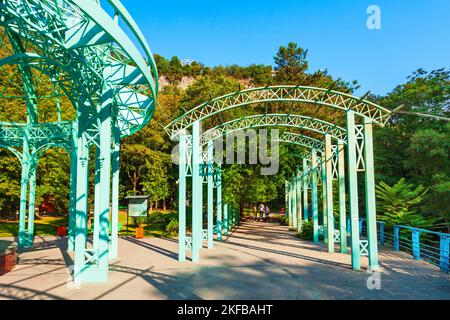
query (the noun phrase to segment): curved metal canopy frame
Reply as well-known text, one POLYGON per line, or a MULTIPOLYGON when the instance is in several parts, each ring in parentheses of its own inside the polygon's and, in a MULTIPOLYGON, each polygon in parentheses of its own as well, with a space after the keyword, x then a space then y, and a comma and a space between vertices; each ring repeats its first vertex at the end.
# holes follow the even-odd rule
POLYGON ((290 143, 304 147, 308 149, 316 149, 320 152, 324 152, 325 148, 325 143, 317 139, 315 139, 306 135, 299 134, 291 132, 283 132, 278 139, 274 140, 277 141, 286 143, 290 143))
POLYGON ((17 65, 24 66, 35 69, 44 74, 55 81, 67 96, 74 107, 81 101, 89 100, 89 105, 92 109, 91 111, 95 112, 94 103, 89 96, 89 90, 84 87, 84 82, 76 81, 73 72, 68 65, 65 65, 46 56, 44 56, 34 53, 19 53, 4 58, 0 60, 0 68, 5 65, 17 65), (59 70, 55 70, 56 66, 59 70))
MULTIPOLYGON (((42 154, 50 148, 61 146, 71 155, 71 184, 68 249, 75 251, 74 279, 81 282, 107 282, 109 258, 117 257, 118 200, 120 139, 138 131, 150 121, 154 114, 158 89, 158 74, 154 58, 148 44, 138 26, 119 0, 2 0, 0 4, 0 27, 5 32, 0 45, 6 45, 9 57, 2 57, 1 64, 16 64, 23 82, 21 95, 26 102, 27 124, 0 123, 0 145, 12 151, 21 159, 22 169, 19 232, 19 247, 33 244, 33 230, 34 198, 36 183, 36 164, 42 154), (59 116, 57 122, 39 123, 36 80, 43 80, 58 85, 71 101, 76 114, 75 121, 63 122, 59 116), (92 248, 87 248, 86 230, 89 164, 94 159, 96 175, 95 184, 94 239, 92 248), (112 213, 112 235, 108 233, 110 204, 112 213), (95 159, 89 157, 91 145, 96 147, 95 159), (25 226, 28 206, 28 231, 25 226), (33 74, 32 68, 39 70, 33 74)), ((5 95, 3 99, 12 98, 5 95)))
MULTIPOLYGON (((279 138, 272 140, 277 142, 293 144, 309 149, 316 149, 319 153, 323 153, 325 150, 325 144, 324 142, 306 135, 292 132, 288 132, 284 131, 286 132, 282 132, 279 138)), ((209 142, 213 142, 220 137, 218 136, 204 142, 203 147, 205 147, 209 142)), ((300 156, 306 156, 310 154, 305 152, 301 152, 297 154, 300 156)), ((204 158, 208 158, 207 157, 204 153, 204 158)))
MULTIPOLYGON (((85 95, 74 107, 83 108, 87 105, 92 105, 88 98, 98 99, 102 97, 104 71, 106 67, 110 67, 111 79, 117 105, 117 116, 123 137, 137 131, 150 121, 154 113, 158 79, 156 65, 147 43, 137 25, 119 1, 115 0, 108 0, 102 3, 105 7, 94 1, 86 0, 63 0, 59 1, 41 0, 12 0, 0 5, 0 11, 4 18, 0 25, 12 33, 20 32, 20 40, 32 43, 37 54, 69 66, 71 70, 70 77, 77 83, 84 82, 84 87, 90 90, 89 95, 85 95), (141 55, 138 48, 128 37, 120 24, 120 19, 124 26, 129 29, 146 55, 145 60, 141 55)), ((32 46, 22 46, 27 49, 32 46)))
POLYGON ((204 132, 202 136, 201 143, 203 145, 209 140, 225 135, 231 132, 237 131, 249 128, 266 127, 272 126, 275 127, 292 127, 300 129, 307 130, 324 135, 328 134, 337 140, 346 141, 346 129, 340 127, 325 121, 305 116, 288 114, 262 114, 235 119, 212 128, 204 132))
POLYGON ((204 120, 214 115, 230 109, 241 107, 256 103, 281 102, 301 102, 332 107, 346 111, 350 110, 363 117, 369 118, 375 123, 383 126, 391 115, 391 111, 367 100, 343 93, 331 90, 321 88, 301 86, 267 86, 269 87, 255 88, 231 93, 214 99, 196 107, 187 112, 170 123, 165 128, 171 138, 174 138, 180 130, 191 127, 194 122, 204 120))
MULTIPOLYGON (((374 114, 364 114, 361 110, 345 109, 346 128, 312 117, 288 114, 266 114, 249 116, 232 120, 201 132, 202 120, 220 112, 241 105, 250 104, 255 101, 250 99, 246 102, 226 103, 214 110, 197 108, 174 121, 165 128, 171 137, 178 137, 180 141, 179 150, 179 203, 186 203, 186 177, 192 177, 192 236, 187 238, 185 227, 186 210, 183 206, 179 207, 180 222, 179 241, 179 261, 185 261, 186 240, 189 244, 188 248, 192 251, 192 262, 198 261, 205 233, 208 241, 208 248, 212 247, 213 211, 217 211, 216 232, 220 241, 222 234, 227 234, 230 226, 230 221, 227 215, 228 205, 222 206, 222 178, 221 174, 222 160, 220 155, 222 148, 218 145, 219 156, 216 161, 214 154, 215 149, 214 140, 236 131, 258 127, 291 127, 318 133, 324 136, 324 147, 319 155, 317 145, 311 149, 310 158, 306 156, 303 159, 302 173, 295 175, 286 185, 286 190, 290 190, 289 201, 291 218, 298 214, 299 190, 303 185, 303 190, 311 189, 312 213, 314 242, 319 243, 319 198, 318 185, 321 180, 322 192, 322 233, 328 244, 328 252, 334 252, 335 241, 340 241, 342 254, 347 251, 346 218, 346 203, 348 198, 351 230, 352 268, 359 271, 361 267, 360 256, 365 255, 369 256, 369 267, 374 270, 378 268, 378 258, 376 236, 375 180, 373 158, 373 125, 377 120, 371 118, 374 114), (366 205, 366 214, 370 239, 359 239, 358 226, 359 211, 358 182, 358 172, 364 172, 366 205), (334 223, 333 180, 338 180, 339 196, 339 230, 335 230, 334 223), (207 183, 208 230, 202 230, 203 184, 207 183), (213 210, 214 202, 214 188, 217 188, 216 199, 217 208, 213 210), (362 122, 356 123, 355 118, 358 114, 363 116, 362 122), (188 138, 187 128, 192 127, 192 139, 188 138), (348 174, 348 197, 346 197, 346 174, 348 174)), ((305 139, 311 138, 288 134, 279 140, 293 143, 298 140, 305 147, 305 139)), ((276 174, 269 160, 270 168, 260 174, 276 174)), ((304 191, 303 198, 308 199, 308 191, 304 191)), ((311 140, 307 140, 307 147, 311 146, 311 140)), ((294 228, 298 227, 294 219, 294 228)), ((232 220, 231 227, 235 225, 232 220)))

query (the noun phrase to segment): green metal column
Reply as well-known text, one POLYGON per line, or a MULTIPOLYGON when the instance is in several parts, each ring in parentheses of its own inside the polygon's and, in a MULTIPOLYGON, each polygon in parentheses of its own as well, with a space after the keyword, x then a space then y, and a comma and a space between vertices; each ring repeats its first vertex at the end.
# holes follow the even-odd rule
POLYGON ((77 129, 76 122, 73 122, 72 129, 71 154, 70 177, 70 201, 69 216, 69 220, 68 227, 69 225, 68 236, 68 251, 75 251, 75 237, 76 215, 76 207, 77 199, 76 195, 77 181, 77 160, 78 156, 77 147, 77 129))
POLYGON ((34 219, 35 205, 36 183, 36 175, 38 163, 38 159, 35 159, 35 160, 30 168, 29 179, 29 197, 28 218, 27 243, 30 247, 33 243, 34 237, 34 219))
POLYGON ((357 173, 356 137, 355 126, 355 116, 353 111, 349 110, 347 113, 347 147, 348 169, 348 180, 349 202, 351 233, 351 244, 352 266, 353 270, 360 270, 360 250, 359 227, 359 217, 358 196, 357 173))
POLYGON ((208 172, 207 181, 207 235, 208 233, 207 240, 207 245, 208 249, 213 249, 213 223, 214 201, 214 178, 213 176, 214 172, 213 167, 214 163, 213 152, 214 151, 213 146, 213 141, 209 141, 207 147, 208 172))
POLYGON ((334 252, 334 225, 333 202, 333 174, 332 161, 333 155, 331 143, 331 137, 328 133, 325 137, 325 157, 326 179, 326 197, 327 227, 328 249, 329 254, 334 252))
POLYGON ((100 141, 100 182, 99 195, 100 199, 99 204, 99 240, 97 252, 98 256, 98 269, 94 281, 97 282, 105 282, 108 280, 109 262, 109 222, 110 210, 111 188, 111 156, 112 134, 112 113, 113 93, 110 84, 111 68, 109 65, 105 70, 105 86, 103 96, 103 101, 100 113, 100 128, 102 135, 100 141))
POLYGON ((223 209, 223 233, 224 235, 228 235, 228 204, 225 203, 223 209))
POLYGON ((234 206, 229 206, 229 215, 228 213, 229 219, 228 227, 231 231, 233 230, 234 222, 234 206))
POLYGON ((74 273, 74 279, 77 283, 82 281, 82 274, 85 270, 85 257, 87 236, 86 232, 87 226, 88 196, 89 159, 89 151, 86 145, 86 140, 83 136, 83 131, 79 127, 78 134, 79 135, 77 144, 78 148, 77 167, 76 201, 75 235, 75 250, 74 273))
POLYGON ((296 196, 297 191, 295 179, 297 177, 293 176, 291 183, 292 201, 292 215, 293 219, 292 224, 292 228, 296 230, 298 226, 298 222, 297 201, 297 194, 296 196))
POLYGON ((288 212, 289 228, 290 230, 293 226, 293 214, 292 197, 292 183, 290 180, 288 183, 288 212))
POLYGON ((317 170, 318 172, 317 150, 313 147, 312 152, 311 162, 312 162, 310 171, 311 175, 311 183, 312 213, 313 225, 314 243, 319 243, 318 217, 318 205, 317 182, 317 170))
MULTIPOLYGON (((100 197, 101 191, 100 178, 101 180, 100 173, 101 162, 100 157, 101 157, 100 152, 100 141, 97 141, 98 146, 95 147, 95 152, 94 183, 94 203, 93 236, 93 247, 98 249, 98 245, 100 237, 100 228, 98 227, 100 222, 100 197)), ((88 220, 89 218, 89 211, 88 213, 88 220)))
POLYGON ((378 270, 379 266, 378 261, 377 226, 376 219, 375 184, 373 152, 373 133, 372 128, 373 124, 371 119, 368 118, 364 118, 364 149, 365 171, 365 186, 366 208, 366 215, 369 261, 369 266, 370 270, 378 270))
POLYGON ((339 215, 340 237, 340 247, 341 253, 347 253, 347 232, 346 205, 345 182, 345 147, 343 141, 340 140, 338 143, 338 173, 339 195, 339 215))
POLYGON ((233 231, 234 225, 234 216, 235 208, 236 207, 232 206, 230 208, 230 213, 228 215, 229 222, 228 225, 230 230, 233 231))
POLYGON ((297 173, 296 182, 296 193, 297 213, 297 231, 300 232, 302 228, 303 223, 302 214, 302 198, 301 200, 302 192, 302 184, 301 173, 299 169, 298 169, 297 173))
POLYGON ((328 243, 328 219, 327 198, 327 178, 326 167, 325 163, 326 163, 325 155, 322 155, 321 159, 321 163, 322 189, 322 217, 323 233, 324 243, 328 243))
POLYGON ((217 192, 216 204, 217 218, 216 216, 217 236, 217 240, 220 241, 222 240, 222 230, 223 226, 222 213, 222 206, 223 208, 222 199, 222 182, 221 167, 221 163, 218 163, 216 182, 217 184, 217 188, 216 192, 217 192))
POLYGON ((197 120, 193 125, 192 130, 192 262, 198 262, 200 257, 200 250, 202 242, 202 202, 203 177, 201 175, 201 165, 203 161, 200 145, 200 139, 201 135, 200 130, 200 124, 197 120))
POLYGON ((309 219, 308 197, 308 177, 306 174, 308 171, 307 164, 307 160, 305 157, 303 160, 303 172, 302 176, 303 190, 303 217, 304 221, 308 221, 309 219))
POLYGON ((28 246, 27 240, 28 238, 26 228, 27 193, 28 191, 29 175, 30 165, 31 163, 29 146, 28 139, 27 129, 25 129, 25 136, 23 140, 22 157, 21 187, 20 192, 19 222, 18 244, 19 248, 22 248, 28 246))
MULTIPOLYGON (((285 216, 288 216, 288 182, 289 181, 285 180, 285 216)), ((258 211, 258 208, 255 209, 258 211)))
POLYGON ((114 121, 113 136, 112 168, 112 196, 111 215, 111 242, 109 254, 109 259, 116 259, 118 256, 118 232, 119 209, 119 190, 120 168, 120 129, 116 121, 114 121))
POLYGON ((180 133, 179 138, 179 170, 178 193, 178 211, 179 215, 178 250, 178 261, 182 262, 186 260, 186 159, 186 150, 187 152, 186 139, 187 139, 186 134, 180 133))

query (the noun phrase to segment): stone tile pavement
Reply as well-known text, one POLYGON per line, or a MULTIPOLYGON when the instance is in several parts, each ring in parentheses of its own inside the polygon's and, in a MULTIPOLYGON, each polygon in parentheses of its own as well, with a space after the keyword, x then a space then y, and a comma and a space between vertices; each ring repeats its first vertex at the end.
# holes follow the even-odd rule
POLYGON ((368 290, 367 281, 372 274, 366 273, 367 259, 362 262, 363 271, 358 272, 351 269, 350 255, 327 253, 325 245, 315 245, 309 242, 300 240, 287 227, 261 222, 245 222, 221 242, 214 242, 214 249, 202 249, 200 262, 195 264, 189 261, 182 263, 177 262, 177 240, 156 238, 135 239, 130 237, 119 238, 119 259, 112 261, 109 282, 105 284, 84 284, 79 288, 75 287, 71 280, 67 266, 71 264, 73 256, 65 251, 66 239, 57 237, 37 237, 34 248, 20 254, 20 262, 14 271, 0 277, 0 299, 274 299, 278 300, 301 299, 450 299, 450 277, 426 262, 414 260, 406 254, 393 252, 382 249, 380 253, 380 290, 368 290))

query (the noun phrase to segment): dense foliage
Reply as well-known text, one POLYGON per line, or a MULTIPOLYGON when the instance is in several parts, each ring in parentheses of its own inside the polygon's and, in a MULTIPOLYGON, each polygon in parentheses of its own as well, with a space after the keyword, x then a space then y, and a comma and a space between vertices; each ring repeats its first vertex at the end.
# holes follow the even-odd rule
MULTIPOLYGON (((130 194, 148 194, 155 208, 162 207, 176 208, 178 168, 171 162, 171 152, 175 143, 169 140, 161 127, 186 111, 215 97, 247 87, 285 84, 317 86, 349 93, 353 93, 358 87, 357 81, 348 81, 333 78, 326 70, 309 71, 308 51, 293 43, 281 47, 274 57, 275 67, 264 65, 209 67, 195 61, 186 63, 175 57, 169 60, 159 55, 155 56, 162 82, 155 118, 149 125, 136 134, 123 140, 121 152, 121 176, 120 197, 130 194)), ((448 203, 450 188, 450 167, 449 163, 450 135, 448 122, 407 114, 398 113, 392 118, 385 128, 377 128, 375 134, 375 159, 378 187, 378 210, 379 216, 392 222, 420 226, 433 224, 447 229, 449 225, 448 203)), ((284 181, 292 175, 300 161, 297 147, 290 145, 280 145, 280 172, 274 176, 263 176, 259 175, 260 165, 225 165, 224 170, 224 201, 242 208, 259 202, 270 203, 270 207, 275 210, 284 205, 284 181)), ((445 68, 429 72, 419 69, 410 76, 407 81, 385 96, 373 96, 369 98, 387 108, 394 109, 402 105, 401 111, 416 112, 449 117, 450 71, 445 68)), ((59 150, 50 150, 39 163, 37 197, 36 201, 38 208, 46 199, 52 202, 59 214, 67 214, 69 165, 68 156, 59 150)), ((318 108, 314 105, 273 103, 269 105, 254 105, 225 112, 219 117, 209 120, 208 126, 251 114, 269 112, 298 113, 315 116, 341 125, 346 124, 342 112, 328 108, 318 108)), ((0 213, 9 214, 17 212, 19 199, 20 164, 13 154, 0 148, 0 213)), ((16 100, 0 107, 1 119, 23 119, 23 101, 16 100)), ((5 85, 7 76, 15 71, 2 68, 0 75, 0 81, 5 85)), ((64 110, 72 109, 67 101, 61 98, 64 110)), ((176 220, 169 225, 171 232, 176 230, 176 220)), ((44 118, 54 121, 50 110, 44 118)))

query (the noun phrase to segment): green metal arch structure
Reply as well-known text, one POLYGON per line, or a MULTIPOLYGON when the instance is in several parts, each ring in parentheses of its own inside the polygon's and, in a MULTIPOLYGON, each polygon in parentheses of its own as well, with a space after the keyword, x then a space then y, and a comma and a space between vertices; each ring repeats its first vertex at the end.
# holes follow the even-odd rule
POLYGON ((328 122, 318 119, 301 115, 289 114, 261 114, 235 119, 212 128, 203 133, 201 143, 203 145, 210 140, 237 131, 249 128, 270 127, 288 127, 306 130, 324 135, 328 134, 337 140, 346 141, 346 129, 340 127, 328 122))
POLYGON ((326 106, 347 111, 352 111, 359 116, 371 119, 375 124, 384 125, 391 115, 391 111, 365 99, 356 97, 348 94, 316 87, 296 86, 268 86, 266 87, 248 89, 228 94, 211 100, 190 110, 170 123, 165 128, 171 138, 174 138, 180 130, 190 128, 195 121, 202 121, 212 116, 233 108, 244 107, 251 104, 260 103, 283 102, 300 102, 326 106))
POLYGON ((165 126, 165 130, 172 139, 179 141, 179 203, 186 203, 187 176, 192 178, 192 236, 186 237, 186 207, 179 206, 179 261, 186 261, 186 251, 191 251, 193 263, 199 261, 203 240, 207 241, 207 248, 213 248, 213 234, 217 234, 217 241, 236 225, 236 209, 222 202, 222 173, 223 151, 219 143, 219 151, 215 146, 216 140, 229 134, 249 128, 270 127, 287 127, 302 130, 302 135, 286 131, 278 141, 298 144, 310 151, 302 152, 303 161, 297 164, 297 173, 286 182, 286 203, 291 227, 301 231, 303 221, 311 219, 313 223, 314 242, 318 244, 320 234, 327 244, 329 252, 334 252, 336 242, 340 243, 341 253, 347 253, 347 235, 346 218, 348 205, 351 234, 350 240, 352 268, 358 271, 361 267, 361 256, 367 255, 369 259, 369 268, 374 270, 378 268, 378 260, 373 153, 373 125, 383 126, 390 116, 392 112, 365 99, 334 91, 320 88, 296 86, 271 86, 238 91, 211 100, 192 109, 165 126), (263 114, 246 116, 204 129, 204 120, 231 109, 257 104, 275 102, 297 102, 329 107, 343 111, 346 124, 345 128, 312 116, 295 114, 263 114), (368 223, 368 239, 359 239, 358 221, 359 217, 358 172, 364 172, 366 207, 366 219, 368 223), (333 202, 333 180, 338 180, 339 227, 335 229, 333 202), (203 229, 203 216, 199 214, 203 207, 203 184, 207 185, 207 229, 203 229), (322 191, 323 210, 319 216, 318 186, 321 181, 322 191), (313 138, 309 133, 319 134, 323 137, 323 141, 313 138), (213 226, 214 212, 217 220, 213 226), (215 158, 215 152, 219 152, 219 157, 215 158))
POLYGON ((317 139, 315 139, 306 135, 299 134, 291 132, 283 132, 278 140, 279 142, 290 143, 301 146, 308 149, 316 149, 320 152, 323 152, 325 148, 325 144, 324 142, 317 139))
POLYGON ((0 146, 8 149, 21 159, 22 171, 18 243, 21 248, 33 245, 33 225, 37 162, 45 151, 53 147, 63 147, 71 157, 69 232, 68 250, 75 252, 74 282, 104 282, 108 280, 109 259, 117 257, 119 163, 120 139, 138 131, 152 119, 155 109, 158 90, 158 73, 153 55, 146 40, 136 23, 119 0, 0 0, 0 29, 3 33, 0 44, 6 56, 0 57, 0 68, 17 68, 21 81, 16 87, 8 86, 11 80, 19 81, 13 73, 0 93, 1 100, 15 99, 26 106, 26 122, 0 122, 0 146), (93 246, 87 246, 87 219, 89 190, 88 179, 90 162, 94 163, 96 171, 93 246), (42 99, 54 99, 58 121, 48 122, 40 114, 40 104, 42 99), (67 97, 75 114, 74 118, 67 120, 60 100, 61 92, 67 97), (42 85, 53 86, 54 91, 43 96, 42 85), (95 156, 90 160, 90 152, 95 148, 95 156), (109 235, 110 212, 112 231, 109 235), (25 223, 28 216, 28 229, 25 223))

